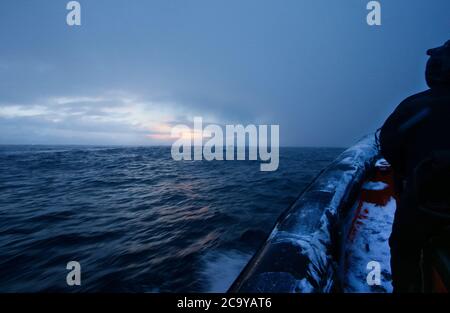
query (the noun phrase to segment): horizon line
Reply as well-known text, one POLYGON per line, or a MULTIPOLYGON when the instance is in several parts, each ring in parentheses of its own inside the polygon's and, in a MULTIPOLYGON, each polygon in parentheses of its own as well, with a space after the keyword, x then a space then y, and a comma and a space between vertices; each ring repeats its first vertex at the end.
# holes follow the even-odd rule
MULTIPOLYGON (((89 147, 171 147, 171 144, 160 144, 156 145, 146 144, 73 144, 53 143, 55 144, 49 143, 38 143, 34 144, 24 143, 0 143, 0 146, 56 146, 89 147)), ((332 146, 316 145, 318 146, 310 145, 282 145, 278 148, 329 148, 344 149, 349 147, 347 146, 332 146)), ((198 147, 205 147, 203 146, 192 146, 193 148, 198 147)), ((250 146, 245 146, 246 149, 250 146)), ((235 145, 234 148, 238 148, 235 145)), ((223 148, 226 149, 226 147, 223 148)))

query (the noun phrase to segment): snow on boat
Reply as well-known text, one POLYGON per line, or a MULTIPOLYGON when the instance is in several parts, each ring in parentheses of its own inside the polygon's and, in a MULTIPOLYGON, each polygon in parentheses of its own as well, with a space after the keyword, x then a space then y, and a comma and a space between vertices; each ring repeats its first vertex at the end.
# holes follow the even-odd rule
POLYGON ((375 136, 368 136, 343 153, 311 183, 290 208, 280 216, 270 236, 246 266, 230 288, 229 292, 267 292, 284 293, 299 292, 303 293, 318 292, 392 292, 388 239, 391 231, 396 205, 396 200, 393 185, 392 171, 388 163, 381 158, 376 143, 375 136), (371 268, 372 261, 377 263, 380 273, 379 282, 370 282, 367 278, 371 268))
POLYGON ((396 197, 394 189, 394 181, 391 166, 383 159, 379 159, 360 188, 360 194, 350 215, 353 217, 349 225, 347 225, 344 240, 340 278, 343 291, 348 292, 392 292, 390 265, 390 249, 388 243, 396 208, 396 197), (380 273, 379 281, 375 282, 367 281, 373 265, 380 273))

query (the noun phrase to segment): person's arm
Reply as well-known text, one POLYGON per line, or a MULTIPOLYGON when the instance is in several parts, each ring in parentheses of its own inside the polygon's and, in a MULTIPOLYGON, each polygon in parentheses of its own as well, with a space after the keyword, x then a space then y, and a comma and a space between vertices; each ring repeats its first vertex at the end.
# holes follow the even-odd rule
POLYGON ((420 124, 430 116, 431 112, 431 107, 429 102, 430 98, 430 91, 426 91, 410 97, 403 101, 389 117, 386 121, 381 129, 380 136, 380 146, 382 154, 393 167, 400 176, 404 175, 404 165, 408 157, 405 153, 405 144, 409 137, 417 127, 420 124))
POLYGON ((401 103, 385 122, 381 129, 380 136, 380 143, 381 153, 386 160, 398 171, 402 171, 404 142, 406 135, 406 130, 403 129, 405 124, 411 116, 407 99, 401 103))

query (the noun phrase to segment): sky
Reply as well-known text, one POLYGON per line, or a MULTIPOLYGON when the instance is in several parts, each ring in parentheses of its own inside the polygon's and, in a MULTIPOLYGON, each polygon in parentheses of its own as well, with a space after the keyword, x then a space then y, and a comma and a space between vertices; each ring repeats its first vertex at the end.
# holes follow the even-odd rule
POLYGON ((426 50, 442 44, 450 38, 450 0, 381 0, 381 26, 368 26, 366 20, 368 0, 331 1, 327 0, 132 0, 81 0, 81 26, 67 26, 66 21, 66 0, 1 0, 0 5, 0 144, 83 144, 106 145, 151 145, 170 144, 170 129, 179 123, 191 125, 195 116, 203 117, 204 123, 229 124, 275 124, 280 126, 280 141, 282 146, 348 146, 364 135, 375 131, 400 102, 408 96, 426 89, 424 70, 427 59, 426 50))

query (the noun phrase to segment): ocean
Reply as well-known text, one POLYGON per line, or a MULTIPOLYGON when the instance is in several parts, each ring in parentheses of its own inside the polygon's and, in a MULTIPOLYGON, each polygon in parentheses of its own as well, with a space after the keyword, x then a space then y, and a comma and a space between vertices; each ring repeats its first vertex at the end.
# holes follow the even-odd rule
POLYGON ((270 232, 277 218, 291 204, 318 173, 344 150, 337 148, 281 148, 279 169, 274 172, 260 172, 260 161, 172 161, 169 147, 21 146, 0 146, 0 292, 222 292, 226 290, 270 232), (68 286, 66 282, 66 264, 75 260, 81 264, 81 286, 68 286))

